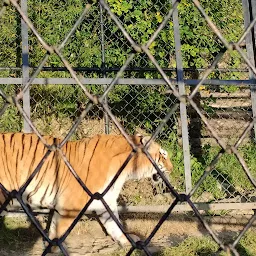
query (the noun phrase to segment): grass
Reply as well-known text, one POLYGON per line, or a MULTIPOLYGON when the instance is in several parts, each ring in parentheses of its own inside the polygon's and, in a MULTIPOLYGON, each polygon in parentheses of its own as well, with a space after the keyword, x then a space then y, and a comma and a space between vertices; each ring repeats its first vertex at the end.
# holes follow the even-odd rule
MULTIPOLYGON (((215 243, 211 237, 207 236, 203 237, 190 237, 186 239, 178 245, 173 247, 163 249, 162 251, 152 254, 155 256, 214 256, 219 248, 218 244, 215 243)), ((241 256, 251 256, 256 255, 256 232, 252 231, 246 233, 239 243, 236 248, 240 255, 241 256)), ((125 256, 128 251, 115 252, 117 253, 110 254, 107 256, 125 256)), ((135 251, 132 255, 136 256, 140 256, 145 255, 139 251, 135 251)), ((218 255, 223 256, 227 256, 231 255, 223 251, 218 255)))
MULTIPOLYGON (((162 252, 156 255, 161 256, 188 256, 186 255, 193 256, 213 256, 219 248, 217 244, 215 243, 211 237, 207 236, 205 237, 192 237, 188 238, 182 242, 182 243, 175 247, 171 248, 167 248, 162 252)), ((236 248, 240 255, 241 256, 251 256, 256 255, 256 242, 255 244, 256 236, 256 232, 252 231, 250 231, 242 238, 240 242, 236 248)), ((220 256, 227 256, 230 254, 221 251, 220 256)))
MULTIPOLYGON (((212 170, 199 187, 194 195, 194 199, 199 198, 203 192, 209 192, 212 196, 211 201, 227 198, 238 195, 247 195, 254 192, 254 188, 238 160, 234 154, 224 153, 212 170)), ((171 175, 171 182, 177 190, 181 192, 185 190, 184 182, 185 180, 184 173, 183 152, 181 146, 177 145, 177 140, 174 134, 168 143, 164 142, 163 144, 169 153, 172 163, 173 161, 174 169, 171 175)), ((192 183, 193 187, 198 181, 212 161, 217 155, 220 150, 220 147, 208 145, 203 145, 201 158, 196 158, 191 155, 191 163, 192 183)), ((238 150, 241 155, 244 159, 253 177, 256 177, 256 145, 252 143, 248 143, 248 144, 241 146, 238 150)))
POLYGON ((20 217, 16 217, 18 218, 4 218, 0 219, 0 251, 3 250, 7 252, 22 252, 27 253, 32 249, 34 244, 40 237, 40 235, 33 225, 24 218, 20 217))
POLYGON ((215 252, 218 248, 217 244, 215 242, 214 243, 210 237, 199 238, 195 237, 191 237, 189 238, 188 238, 179 245, 172 248, 167 248, 158 254, 160 256, 186 256, 184 255, 195 256, 199 255, 202 256, 208 256, 215 252))

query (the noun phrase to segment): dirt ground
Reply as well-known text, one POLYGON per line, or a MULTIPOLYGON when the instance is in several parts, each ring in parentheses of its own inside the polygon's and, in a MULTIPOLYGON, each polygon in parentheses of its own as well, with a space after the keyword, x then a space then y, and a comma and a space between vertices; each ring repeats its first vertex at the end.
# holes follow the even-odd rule
MULTIPOLYGON (((80 221, 68 237, 66 241, 70 255, 75 256, 79 256, 84 255, 88 256, 105 255, 111 255, 114 253, 123 252, 123 249, 108 236, 103 231, 98 222, 94 219, 87 219, 80 221)), ((194 216, 177 214, 173 214, 161 227, 155 235, 150 243, 149 248, 152 253, 160 251, 164 248, 175 246, 182 242, 185 238, 204 236, 208 234, 207 232, 194 216)), ((41 256, 44 249, 44 245, 42 239, 37 231, 33 228, 29 222, 19 220, 19 233, 15 229, 7 231, 9 238, 14 240, 9 243, 1 244, 0 255, 5 256, 13 256, 18 254, 21 256, 41 256), (12 237, 15 233, 17 237, 12 237)), ((207 221, 222 241, 227 241, 235 238, 248 221, 250 216, 243 216, 237 217, 228 216, 216 217, 207 217, 207 221)), ((138 235, 143 239, 149 236, 161 217, 160 215, 146 214, 132 214, 127 215, 122 215, 122 220, 127 231, 138 235)), ((56 253, 51 255, 61 255, 56 253)))

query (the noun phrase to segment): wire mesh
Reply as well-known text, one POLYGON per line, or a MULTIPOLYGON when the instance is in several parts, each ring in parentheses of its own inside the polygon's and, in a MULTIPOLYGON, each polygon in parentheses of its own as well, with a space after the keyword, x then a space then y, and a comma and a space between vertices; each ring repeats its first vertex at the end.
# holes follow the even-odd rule
MULTIPOLYGON (((174 9, 183 5, 174 0, 172 6, 169 1, 145 1, 136 8, 128 1, 123 5, 116 5, 115 1, 100 0, 97 4, 87 4, 85 8, 81 5, 73 6, 68 1, 66 6, 59 5, 59 19, 54 20, 55 14, 42 3, 31 9, 27 18, 16 0, 11 0, 2 4, 0 14, 5 28, 12 30, 18 28, 16 15, 20 15, 30 29, 30 49, 31 76, 23 87, 13 85, 0 87, 1 101, 2 131, 10 131, 21 130, 23 117, 45 146, 45 152, 39 164, 18 191, 7 191, 1 183, 1 189, 6 197, 6 201, 0 208, 1 213, 13 198, 16 198, 31 221, 48 244, 42 255, 48 254, 53 246, 58 246, 64 255, 69 255, 63 244, 69 234, 94 200, 101 201, 108 213, 131 244, 131 248, 126 255, 130 255, 137 249, 144 251, 146 255, 151 255, 148 246, 155 234, 168 217, 172 216, 173 212, 178 204, 187 203, 198 219, 207 230, 221 250, 239 255, 236 247, 243 235, 253 224, 256 215, 253 215, 244 228, 231 242, 225 243, 221 240, 202 215, 197 207, 196 202, 221 202, 232 199, 232 202, 252 202, 255 192, 254 158, 247 152, 255 152, 255 144, 244 144, 250 137, 255 121, 251 114, 250 86, 219 86, 203 85, 207 78, 247 79, 247 67, 256 75, 256 69, 242 48, 245 36, 250 33, 255 21, 253 20, 247 30, 240 29, 235 35, 225 29, 229 23, 234 24, 234 17, 223 21, 220 13, 212 19, 213 11, 207 2, 195 0, 185 4, 185 8, 181 8, 182 48, 184 68, 192 68, 192 77, 201 80, 196 86, 187 87, 186 94, 181 96, 176 85, 169 80, 169 76, 175 71, 174 37, 172 17, 174 9), (190 193, 184 194, 184 184, 178 180, 178 173, 174 173, 170 183, 148 151, 149 142, 142 150, 159 174, 172 197, 168 208, 148 237, 143 241, 135 241, 126 231, 104 197, 133 156, 139 149, 127 134, 135 132, 138 126, 145 132, 151 134, 153 139, 157 138, 163 145, 173 140, 176 144, 175 130, 178 130, 179 117, 177 111, 180 102, 188 106, 191 146, 194 140, 200 143, 193 155, 206 156, 194 170, 193 175, 194 186, 190 193), (52 152, 58 152, 72 175, 90 198, 75 218, 68 230, 58 239, 51 240, 22 198, 23 193, 40 170, 44 162, 52 152), (102 193, 90 191, 73 168, 63 150, 67 141, 103 132, 105 124, 101 121, 104 115, 108 115, 112 125, 111 132, 123 134, 133 150, 108 186, 102 193), (44 86, 31 84, 37 76, 48 77, 48 73, 42 70, 46 67, 62 67, 66 72, 54 71, 50 77, 71 77, 76 81, 76 85, 44 86), (163 85, 120 85, 117 80, 124 77, 135 78, 163 78, 163 85), (42 135, 45 131, 44 123, 52 122, 62 140, 49 145, 42 135), (82 82, 83 77, 97 77, 99 72, 107 77, 113 78, 112 82, 104 87, 98 85, 85 86, 82 82), (203 24, 200 31, 186 27, 187 9, 200 13, 199 19, 194 18, 192 27, 199 23, 203 24), (31 88, 31 120, 23 108, 22 97, 27 88, 31 88), (202 36, 200 42, 205 50, 199 53, 196 44, 197 37, 192 36, 197 33, 202 36), (216 147, 211 148, 212 143, 202 143, 202 138, 215 140, 216 147), (100 26, 99 3, 103 9, 103 27, 100 26), (85 66, 88 70, 74 70, 73 66, 85 66), (102 48, 107 59, 102 63, 102 48), (15 119, 9 120, 10 112, 14 112, 15 119), (141 68, 155 68, 151 73, 141 68), (154 15, 147 14, 146 9, 151 9, 154 15), (6 13, 13 13, 8 21, 6 13), (211 29, 205 33, 206 23, 211 29), (66 127, 63 131, 59 129, 64 123, 66 127), (104 41, 100 37, 104 28, 104 41), (233 172, 225 171, 231 166, 233 172), (242 66, 242 70, 232 70, 242 66), (87 126, 90 120, 92 129, 87 126), (219 74, 224 66, 225 72, 219 74), (109 74, 105 69, 106 65, 109 69, 109 74), (80 45, 79 51, 73 52, 80 45), (185 55, 189 52, 190 59, 185 55), (205 68, 200 74, 200 68, 205 68), (208 193, 207 199, 204 192, 208 193), (96 123, 99 129, 95 129, 96 123)), ((12 67, 2 71, 2 77, 20 76, 20 69, 14 70, 11 68, 19 66, 20 39, 17 33, 7 31, 1 34, 4 48, 0 61, 2 66, 12 67)), ((242 9, 241 4, 236 4, 233 13, 240 13, 242 9)), ((178 161, 183 158, 181 153, 171 157, 178 161)), ((225 5, 222 10, 229 12, 230 6, 225 5)))

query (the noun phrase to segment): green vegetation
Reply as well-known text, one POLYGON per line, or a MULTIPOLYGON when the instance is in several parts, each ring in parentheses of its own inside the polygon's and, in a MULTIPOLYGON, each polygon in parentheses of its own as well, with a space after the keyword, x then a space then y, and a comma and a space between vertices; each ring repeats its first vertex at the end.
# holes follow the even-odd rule
MULTIPOLYGON (((215 34, 211 31, 203 18, 192 2, 186 0, 179 4, 180 27, 183 61, 184 68, 203 68, 208 66, 223 48, 222 44, 215 34)), ((84 7, 87 1, 59 1, 53 0, 36 4, 32 0, 28 0, 28 14, 33 23, 40 34, 48 44, 53 45, 59 44, 70 30, 84 7)), ((170 8, 170 1, 164 0, 155 1, 151 0, 147 1, 119 0, 109 0, 108 3, 111 9, 118 17, 127 31, 135 41, 142 44, 146 43, 162 21, 170 8)), ((63 53, 73 67, 101 67, 102 63, 101 56, 100 27, 99 6, 95 2, 90 10, 84 22, 79 27, 64 48, 63 53)), ((228 41, 237 41, 241 35, 243 30, 242 4, 239 0, 224 1, 218 0, 213 3, 206 0, 200 1, 206 12, 212 19, 228 41)), ((1 47, 0 60, 0 66, 20 66, 21 62, 19 27, 19 20, 14 8, 8 7, 1 21, 2 32, 0 36, 1 47)), ((118 67, 123 65, 128 55, 132 52, 132 48, 122 33, 104 11, 105 50, 106 58, 105 66, 110 67, 118 67)), ((175 67, 174 55, 175 51, 174 44, 173 24, 171 19, 150 47, 151 52, 162 67, 175 67)), ((30 50, 29 54, 31 67, 37 66, 45 53, 45 51, 31 32, 29 38, 30 50)), ((241 59, 235 50, 226 55, 220 63, 222 67, 235 68, 241 67, 241 59)), ((144 53, 137 55, 130 66, 143 67, 154 67, 144 53)), ((59 57, 53 54, 47 62, 47 66, 54 67, 64 66, 59 57)), ((40 76, 64 77, 69 76, 68 72, 41 72, 40 76)), ((137 77, 149 77, 159 76, 157 72, 136 73, 132 74, 137 77)), ((231 72, 228 74, 224 74, 225 78, 238 76, 231 72)), ((223 74, 215 73, 211 76, 223 78, 223 74)), ((18 74, 11 71, 9 75, 17 76, 18 74)), ((89 75, 96 77, 101 75, 94 73, 89 75)))
MULTIPOLYGON (((241 165, 234 154, 224 153, 219 160, 211 172, 199 187, 194 196, 197 200, 203 192, 208 192, 213 196, 208 199, 212 201, 239 196, 245 196, 247 200, 249 196, 255 190, 245 173, 241 165)), ((184 175, 183 152, 181 147, 176 142, 174 133, 173 136, 173 141, 167 145, 165 145, 169 153, 175 169, 171 175, 171 183, 180 191, 185 191, 184 182, 185 178, 184 175)), ((198 159, 192 156, 191 161, 192 182, 193 186, 195 185, 211 162, 217 155, 221 148, 212 146, 208 144, 203 146, 201 158, 198 159)), ((256 177, 256 172, 255 168, 256 164, 256 147, 254 143, 244 145, 239 148, 239 152, 246 162, 253 177, 256 177)))
MULTIPOLYGON (((178 245, 170 248, 165 248, 160 252, 152 254, 155 256, 189 256, 214 256, 219 248, 217 244, 213 241, 211 237, 206 236, 204 237, 190 237, 186 239, 178 245)), ((236 248, 240 256, 250 256, 255 255, 256 251, 255 243, 256 235, 255 231, 251 231, 246 233, 236 248)), ((124 252, 119 252, 112 254, 107 255, 109 256, 125 256, 127 252, 123 251, 124 252)), ((137 256, 141 256, 144 254, 140 251, 136 251, 132 255, 137 256)), ((222 252, 218 255, 223 256, 229 256, 230 254, 222 252)))
POLYGON ((40 239, 40 235, 34 226, 24 218, 6 218, 2 217, 1 219, 0 217, 0 247, 1 247, 0 251, 1 255, 5 255, 7 252, 9 256, 13 252, 22 252, 26 253, 27 256, 29 252, 33 247, 35 242, 39 239, 40 239))
MULTIPOLYGON (((115 115, 123 121, 124 125, 132 133, 138 126, 151 134, 161 119, 167 111, 177 100, 172 97, 167 97, 163 94, 167 86, 158 86, 156 90, 150 86, 142 86, 116 85, 109 95, 109 102, 115 115)), ((179 4, 180 26, 182 49, 183 64, 185 68, 203 68, 208 66, 223 48, 222 43, 210 29, 201 15, 191 2, 186 0, 179 4)), ((84 8, 86 1, 41 1, 35 5, 33 1, 28 0, 28 15, 40 34, 49 45, 58 45, 70 30, 84 8)), ((142 44, 146 43, 162 21, 170 8, 170 1, 165 0, 153 1, 114 0, 109 0, 108 3, 111 9, 118 17, 127 31, 135 41, 142 44)), ((88 15, 62 50, 64 55, 73 67, 93 67, 100 68, 102 63, 100 28, 100 15, 98 3, 94 1, 88 15)), ((76 117, 86 104, 87 100, 81 89, 76 86, 49 85, 45 86, 32 86, 31 91, 32 119, 42 115, 51 116, 53 112, 56 118, 76 117)), ((241 1, 235 0, 216 1, 210 4, 208 0, 202 0, 201 4, 228 41, 236 41, 242 33, 242 26, 243 22, 241 1)), ((0 58, 0 66, 21 67, 21 45, 19 17, 14 8, 9 5, 1 20, 1 30, 0 41, 1 45, 0 58)), ((109 68, 122 66, 132 49, 127 40, 104 10, 105 56, 105 66, 109 68)), ((162 68, 175 68, 173 23, 171 19, 153 43, 148 47, 162 68)), ((46 52, 31 31, 29 37, 29 61, 31 67, 37 67, 46 52)), ((242 66, 242 62, 237 52, 233 51, 226 54, 220 63, 220 67, 236 68, 242 66)), ((154 67, 144 53, 136 55, 129 67, 154 67)), ((125 72, 124 77, 136 77, 153 78, 160 77, 159 72, 125 72)), ((213 72, 210 77, 215 78, 237 78, 243 76, 239 73, 233 72, 224 73, 213 72)), ((46 63, 46 67, 60 67, 64 66, 57 55, 52 54, 46 63)), ((41 71, 38 77, 70 77, 69 72, 51 72, 41 71)), ((0 76, 20 77, 21 73, 17 71, 1 71, 0 76)), ((93 94, 102 94, 102 86, 91 85, 87 86, 93 94)), ((102 77, 102 74, 95 72, 77 72, 87 77, 102 77)), ((12 130, 21 130, 21 122, 12 126, 12 130)), ((7 120, 0 127, 1 131, 8 130, 7 120)), ((221 90, 231 91, 237 89, 225 86, 221 90)), ((114 72, 106 74, 113 78, 114 72)), ((167 124, 173 126, 173 121, 167 124)), ((191 73, 185 74, 189 78, 191 73)))
MULTIPOLYGON (((182 243, 175 247, 165 249, 162 253, 157 254, 157 256, 183 256, 187 255, 194 256, 200 255, 201 256, 211 256, 215 255, 216 251, 218 250, 218 246, 210 237, 206 236, 207 237, 195 238, 197 237, 192 237, 188 238, 182 242, 182 243)), ((255 232, 248 232, 241 240, 238 246, 237 245, 237 249, 240 254, 240 256, 251 256, 255 254, 256 253, 255 240, 256 235, 255 232)), ((219 254, 221 255, 219 256, 227 256, 230 255, 224 252, 223 252, 219 254)))

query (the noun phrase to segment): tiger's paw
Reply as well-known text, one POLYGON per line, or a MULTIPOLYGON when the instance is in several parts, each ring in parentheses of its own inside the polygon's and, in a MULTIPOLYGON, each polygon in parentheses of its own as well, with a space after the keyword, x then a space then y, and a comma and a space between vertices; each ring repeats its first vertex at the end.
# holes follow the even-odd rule
MULTIPOLYGON (((120 239, 118 239, 119 244, 123 247, 131 245, 130 241, 128 240, 124 234, 123 233, 120 239)), ((141 240, 137 235, 133 234, 129 234, 129 235, 135 243, 141 240)))
MULTIPOLYGON (((58 254, 58 256, 60 252, 61 253, 62 251, 58 245, 52 245, 54 246, 50 246, 52 247, 50 248, 48 253, 58 254)), ((62 246, 65 251, 67 251, 67 244, 64 242, 62 242, 62 246)), ((49 245, 49 243, 45 241, 44 244, 44 249, 46 249, 49 245)))

